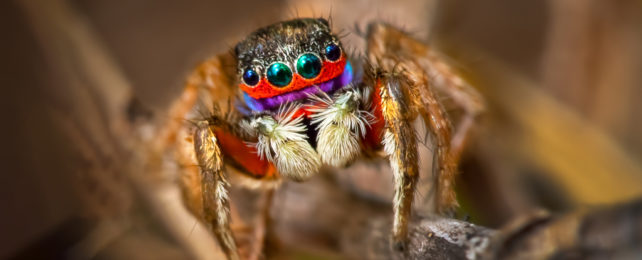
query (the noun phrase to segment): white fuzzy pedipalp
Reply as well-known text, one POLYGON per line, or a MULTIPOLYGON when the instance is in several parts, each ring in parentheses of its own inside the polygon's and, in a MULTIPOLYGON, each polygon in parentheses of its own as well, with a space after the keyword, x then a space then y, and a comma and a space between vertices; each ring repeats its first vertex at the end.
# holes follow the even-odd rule
POLYGON ((303 181, 319 171, 321 164, 319 156, 306 140, 306 128, 302 121, 302 116, 294 119, 292 111, 296 111, 296 107, 289 107, 280 111, 275 119, 270 116, 266 115, 253 119, 249 126, 257 130, 258 136, 258 141, 255 145, 261 158, 266 158, 274 164, 281 175, 297 181, 303 181))
POLYGON ((355 159, 360 154, 361 150, 359 143, 359 135, 365 136, 368 127, 374 119, 371 113, 365 110, 360 109, 360 105, 362 101, 363 95, 359 90, 351 90, 338 96, 333 100, 325 93, 321 96, 314 96, 311 98, 321 104, 309 110, 315 112, 312 117, 312 123, 318 124, 317 146, 317 150, 322 161, 327 164, 337 167, 342 167, 355 159))
POLYGON ((330 124, 329 125, 320 129, 318 136, 317 150, 323 162, 336 167, 341 167, 354 160, 360 153, 359 137, 348 128, 342 125, 330 124))
POLYGON ((319 171, 321 164, 318 154, 314 150, 307 141, 295 141, 292 140, 279 143, 278 148, 279 149, 273 162, 281 174, 282 175, 296 181, 304 181, 319 171))

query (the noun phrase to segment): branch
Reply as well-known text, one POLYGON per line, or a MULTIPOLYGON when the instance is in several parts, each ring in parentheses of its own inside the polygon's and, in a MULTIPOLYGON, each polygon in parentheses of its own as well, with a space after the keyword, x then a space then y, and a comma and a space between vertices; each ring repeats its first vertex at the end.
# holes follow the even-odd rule
MULTIPOLYGON (((410 224, 409 243, 405 255, 394 251, 389 243, 392 215, 391 204, 357 196, 348 189, 343 188, 329 175, 316 177, 306 183, 287 183, 276 194, 272 212, 273 222, 270 252, 279 251, 275 256, 287 256, 301 248, 314 252, 321 250, 337 252, 341 255, 324 255, 328 257, 345 257, 357 259, 504 259, 527 258, 543 259, 557 256, 570 257, 575 255, 586 256, 594 254, 620 256, 627 253, 640 251, 642 243, 642 201, 635 201, 627 204, 576 211, 560 215, 551 215, 541 212, 519 218, 500 230, 494 230, 460 220, 431 215, 415 216, 410 224), (274 244, 275 239, 288 248, 287 252, 274 244), (309 249, 312 244, 316 249, 309 249)), ((236 201, 248 201, 247 191, 236 190, 232 197, 236 201)))

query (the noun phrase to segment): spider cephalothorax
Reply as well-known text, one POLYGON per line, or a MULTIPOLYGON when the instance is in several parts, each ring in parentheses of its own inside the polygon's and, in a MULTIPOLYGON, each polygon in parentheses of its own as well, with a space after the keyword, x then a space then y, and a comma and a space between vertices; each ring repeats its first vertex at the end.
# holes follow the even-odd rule
POLYGON ((366 130, 373 118, 372 114, 368 111, 370 92, 351 84, 353 80, 352 68, 337 37, 331 33, 328 22, 324 19, 297 19, 276 24, 257 30, 236 46, 235 53, 237 57, 239 86, 243 95, 244 105, 248 107, 254 115, 249 118, 245 128, 257 137, 256 147, 261 158, 273 162, 281 176, 300 181, 305 179, 318 171, 322 163, 340 167, 355 159, 360 152, 359 135, 365 136, 366 130), (276 111, 273 118, 269 111, 276 111), (257 116, 257 112, 264 113, 257 116))
POLYGON ((171 115, 181 116, 194 106, 199 90, 216 104, 235 99, 231 110, 223 114, 215 105, 212 115, 191 127, 176 128, 175 120, 167 126, 168 137, 177 131, 182 133, 177 140, 186 146, 179 150, 179 162, 184 165, 198 163, 200 172, 184 168, 183 176, 186 200, 192 210, 210 224, 222 247, 230 258, 238 258, 235 241, 229 228, 228 184, 225 171, 232 170, 255 182, 274 181, 284 177, 301 182, 317 172, 322 165, 343 167, 364 154, 382 156, 390 162, 395 188, 392 240, 397 249, 402 249, 407 237, 407 225, 419 172, 417 161, 417 139, 412 122, 420 117, 432 136, 435 156, 435 211, 450 212, 457 206, 452 185, 457 161, 475 117, 482 109, 482 102, 475 92, 444 63, 432 49, 391 26, 377 22, 370 26, 366 38, 365 60, 354 64, 368 64, 368 68, 360 68, 360 73, 354 73, 347 54, 326 20, 306 18, 281 22, 256 30, 235 46, 234 57, 221 55, 202 63, 190 77, 183 98, 172 108, 171 115), (451 123, 434 90, 447 94, 466 110, 457 132, 451 137, 451 123), (236 72, 228 70, 232 62, 236 72), (366 77, 354 78, 356 74, 366 77), (190 134, 191 138, 180 138, 190 134))
POLYGON ((335 90, 348 83, 352 80, 351 68, 347 64, 347 57, 342 50, 341 44, 336 36, 332 34, 327 21, 323 19, 297 19, 276 24, 257 30, 236 46, 235 51, 238 62, 238 77, 240 81, 240 88, 244 93, 246 103, 251 108, 258 111, 274 109, 286 103, 304 98, 320 89, 326 92, 335 90), (341 81, 335 82, 327 82, 339 77, 341 81), (347 65, 349 74, 343 75, 347 65))

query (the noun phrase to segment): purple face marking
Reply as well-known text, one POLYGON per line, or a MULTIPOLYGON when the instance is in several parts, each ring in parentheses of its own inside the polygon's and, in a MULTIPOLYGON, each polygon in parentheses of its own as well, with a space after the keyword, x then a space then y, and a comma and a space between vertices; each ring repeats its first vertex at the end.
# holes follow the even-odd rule
POLYGON ((350 62, 347 62, 343 73, 337 77, 328 81, 315 85, 310 86, 297 91, 295 91, 272 97, 260 99, 254 99, 244 92, 244 99, 247 106, 253 110, 258 111, 271 110, 277 108, 282 104, 293 101, 299 100, 315 94, 321 91, 328 93, 331 93, 351 83, 353 79, 353 71, 350 62))

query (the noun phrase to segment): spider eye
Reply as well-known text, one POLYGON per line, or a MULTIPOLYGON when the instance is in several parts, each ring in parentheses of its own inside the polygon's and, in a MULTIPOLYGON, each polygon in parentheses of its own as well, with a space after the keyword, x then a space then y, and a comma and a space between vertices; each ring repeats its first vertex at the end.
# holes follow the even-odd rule
POLYGON ((341 50, 339 46, 333 43, 332 43, 325 47, 325 55, 328 60, 333 61, 337 61, 341 56, 341 50))
POLYGON ((255 86, 259 81, 259 76, 257 72, 251 69, 246 69, 243 74, 242 77, 244 83, 249 86, 255 86))
POLYGON ((310 79, 314 78, 319 75, 322 65, 319 57, 311 53, 307 53, 302 55, 297 59, 296 66, 297 73, 303 77, 303 78, 310 79))
POLYGON ((273 85, 278 87, 282 87, 287 86, 291 82, 292 78, 292 72, 290 68, 286 64, 282 63, 274 63, 268 67, 266 75, 269 82, 273 85))

